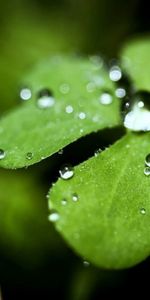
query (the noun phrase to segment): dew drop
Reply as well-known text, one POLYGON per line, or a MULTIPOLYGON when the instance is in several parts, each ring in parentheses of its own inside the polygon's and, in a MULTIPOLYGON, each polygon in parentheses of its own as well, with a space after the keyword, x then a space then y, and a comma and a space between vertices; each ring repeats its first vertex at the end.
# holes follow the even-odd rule
POLYGON ((79 200, 79 197, 77 193, 73 193, 72 195, 72 199, 75 203, 76 202, 79 200))
POLYGON ((30 89, 26 87, 26 88, 21 89, 20 94, 20 98, 23 100, 27 100, 31 99, 32 95, 32 93, 30 89))
POLYGON ((99 99, 99 102, 104 105, 108 105, 112 103, 113 100, 111 95, 107 92, 105 92, 102 94, 101 95, 99 99))
POLYGON ((123 111, 124 115, 124 126, 129 129, 133 131, 150 131, 150 93, 146 92, 140 92, 136 94, 135 94, 131 99, 124 104, 126 104, 126 108, 125 105, 123 111), (128 103, 128 107, 127 105, 128 103))
POLYGON ((150 153, 146 156, 145 161, 146 166, 150 167, 150 153))
POLYGON ((62 155, 64 151, 63 149, 60 149, 58 152, 59 155, 62 155))
POLYGON ((144 169, 144 173, 146 176, 150 176, 150 167, 145 167, 144 169))
POLYGON ((97 157, 102 151, 102 149, 98 148, 100 149, 98 149, 94 152, 94 156, 97 157))
POLYGON ((140 211, 141 214, 144 215, 146 214, 146 212, 145 208, 141 208, 140 211))
POLYGON ((61 202, 62 205, 65 206, 67 205, 67 200, 66 199, 62 199, 61 202))
POLYGON ((70 165, 66 165, 62 166, 62 167, 59 171, 60 177, 65 180, 72 178, 74 174, 74 170, 72 166, 70 165))
POLYGON ((123 88, 117 88, 115 91, 115 93, 116 97, 120 98, 124 98, 126 95, 126 90, 123 88))
POLYGON ((109 76, 112 81, 116 82, 120 80, 122 76, 122 73, 120 68, 118 67, 120 66, 115 65, 117 66, 112 66, 109 72, 109 76))
POLYGON ((60 85, 59 89, 62 94, 68 94, 70 90, 70 88, 69 84, 65 83, 64 83, 60 85))
POLYGON ((31 160, 33 157, 33 153, 32 152, 28 152, 26 155, 26 159, 31 160))
POLYGON ((5 151, 2 149, 0 149, 0 160, 4 159, 6 155, 5 151))
POLYGON ((38 108, 45 109, 51 107, 55 104, 55 100, 53 96, 51 91, 48 89, 43 89, 39 92, 38 96, 37 103, 38 108))
POLYGON ((80 112, 79 114, 79 118, 82 120, 86 118, 86 114, 84 112, 80 112))
POLYGON ((83 261, 83 266, 85 267, 89 267, 90 265, 90 263, 86 260, 83 261))
POLYGON ((60 216, 58 212, 54 210, 53 209, 48 217, 48 220, 51 222, 55 222, 59 220, 60 218, 60 216))
POLYGON ((67 105, 65 109, 66 113, 68 113, 69 114, 73 112, 73 107, 70 105, 68 105, 68 107, 67 105))

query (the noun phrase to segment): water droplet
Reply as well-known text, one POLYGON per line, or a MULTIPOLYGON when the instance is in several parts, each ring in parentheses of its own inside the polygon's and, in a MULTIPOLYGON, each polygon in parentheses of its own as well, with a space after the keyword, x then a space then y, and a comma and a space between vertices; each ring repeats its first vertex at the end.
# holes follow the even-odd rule
POLYGON ((84 112, 80 112, 79 114, 79 118, 82 120, 86 118, 86 114, 84 112))
POLYGON ((146 214, 146 212, 145 208, 141 208, 140 211, 141 214, 144 215, 146 214))
POLYGON ((32 152, 28 152, 26 155, 26 159, 31 160, 33 157, 33 153, 32 152))
POLYGON ((98 149, 94 152, 94 156, 97 157, 102 151, 102 149, 98 148, 100 149, 98 149))
POLYGON ((72 199, 75 203, 76 202, 79 200, 79 197, 77 193, 73 193, 72 195, 72 199))
POLYGON ((70 88, 69 84, 65 83, 64 83, 60 85, 59 89, 62 94, 68 94, 70 90, 70 88))
POLYGON ((124 104, 123 103, 124 107, 123 112, 125 116, 124 117, 124 126, 127 128, 132 130, 133 131, 149 131, 150 129, 150 93, 146 92, 140 92, 136 94, 129 100, 124 104))
POLYGON ((46 89, 44 89, 40 91, 38 95, 37 104, 38 107, 42 109, 45 109, 51 107, 55 104, 55 99, 54 99, 52 94, 50 90, 46 89))
POLYGON ((67 205, 67 200, 66 199, 62 199, 61 203, 63 206, 67 205))
POLYGON ((145 161, 146 166, 150 167, 150 153, 146 156, 145 161))
POLYGON ((64 151, 63 149, 60 149, 58 152, 59 155, 62 155, 64 151))
POLYGON ((99 99, 100 103, 104 105, 108 105, 112 103, 113 100, 111 95, 107 92, 105 92, 102 94, 101 95, 99 99))
POLYGON ((116 97, 120 98, 124 98, 126 95, 126 90, 123 88, 117 88, 115 91, 115 93, 116 97))
POLYGON ((27 100, 31 99, 32 95, 32 93, 30 89, 28 88, 23 88, 22 90, 21 88, 20 94, 20 98, 23 100, 27 100))
POLYGON ((84 131, 81 127, 80 132, 81 135, 84 131))
POLYGON ((68 113, 69 114, 73 112, 73 107, 70 105, 68 105, 68 107, 67 105, 65 109, 66 113, 68 113))
POLYGON ((109 76, 111 80, 116 82, 120 80, 122 76, 122 73, 120 68, 118 67, 120 66, 115 65, 117 66, 112 66, 109 72, 109 76))
POLYGON ((89 82, 86 86, 86 88, 87 92, 91 93, 95 91, 96 87, 94 82, 89 82))
POLYGON ((2 149, 0 149, 0 160, 4 159, 6 155, 5 151, 2 149))
POLYGON ((70 165, 66 165, 62 166, 62 167, 59 171, 60 177, 65 180, 72 178, 74 174, 74 170, 72 166, 70 165))
POLYGON ((89 267, 90 265, 90 263, 86 260, 84 260, 83 263, 84 267, 89 267))
POLYGON ((145 167, 144 169, 144 173, 146 176, 150 176, 150 167, 145 167))
POLYGON ((54 210, 53 209, 48 217, 48 220, 52 222, 55 222, 59 220, 60 218, 60 216, 58 212, 54 210))

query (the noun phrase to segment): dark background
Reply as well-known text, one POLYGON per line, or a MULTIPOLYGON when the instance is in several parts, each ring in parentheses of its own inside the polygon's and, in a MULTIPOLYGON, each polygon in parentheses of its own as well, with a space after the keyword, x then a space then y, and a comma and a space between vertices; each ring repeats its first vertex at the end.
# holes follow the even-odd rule
MULTIPOLYGON (((11 299, 64 299, 79 300, 102 299, 109 296, 119 298, 123 296, 128 297, 137 293, 143 296, 149 291, 150 263, 149 259, 137 266, 127 270, 115 271, 101 270, 93 266, 85 268, 81 259, 75 255, 47 221, 47 201, 45 197, 49 187, 49 182, 53 179, 54 169, 59 167, 59 159, 55 157, 54 162, 50 159, 45 163, 28 169, 11 172, 0 170, 0 283, 4 300, 11 299)), ((11 1, 1 1, 0 6, 0 115, 19 103, 18 95, 21 81, 27 71, 39 60, 49 55, 63 52, 67 53, 72 52, 88 54, 102 53, 106 60, 118 57, 120 50, 125 42, 136 35, 142 36, 149 33, 150 23, 148 1, 128 0, 124 1, 114 0, 57 0, 53 1, 43 0, 15 0, 11 1)))

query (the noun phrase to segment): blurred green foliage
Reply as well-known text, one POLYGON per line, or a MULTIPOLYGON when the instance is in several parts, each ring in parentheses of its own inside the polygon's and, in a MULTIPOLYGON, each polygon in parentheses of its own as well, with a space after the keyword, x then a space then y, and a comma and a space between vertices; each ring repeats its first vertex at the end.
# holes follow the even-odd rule
MULTIPOLYGON (((126 283, 130 286, 134 274, 136 286, 140 286, 143 292, 141 281, 135 276, 136 268, 128 273, 115 273, 99 271, 93 268, 86 272, 79 261, 66 246, 45 218, 47 211, 47 202, 45 196, 52 173, 57 163, 54 159, 52 169, 44 164, 38 177, 36 168, 13 172, 0 170, 0 282, 4 291, 4 299, 12 299, 14 295, 16 299, 33 299, 31 289, 38 291, 36 297, 44 297, 44 291, 49 292, 54 291, 57 296, 61 295, 61 299, 87 300, 92 298, 96 299, 97 295, 108 295, 108 287, 110 292, 123 286, 126 293, 126 283), (49 169, 48 175, 43 172, 45 167, 49 169), (120 282, 123 277, 124 283, 120 282), (117 278, 114 284, 115 275, 117 278)), ((0 115, 19 104, 19 95, 22 79, 32 66, 41 59, 55 53, 66 52, 75 52, 91 54, 100 52, 107 58, 117 57, 120 47, 126 38, 135 33, 141 33, 150 29, 149 16, 146 1, 130 0, 123 2, 119 0, 57 0, 53 1, 45 0, 14 0, 0 2, 0 115)), ((139 267, 141 274, 145 274, 145 267, 139 267)))

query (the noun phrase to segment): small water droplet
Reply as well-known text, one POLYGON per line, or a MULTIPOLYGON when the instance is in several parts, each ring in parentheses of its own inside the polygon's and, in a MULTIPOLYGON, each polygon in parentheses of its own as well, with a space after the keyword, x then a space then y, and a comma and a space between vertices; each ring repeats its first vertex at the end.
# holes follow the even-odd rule
POLYGON ((144 215, 146 214, 146 212, 145 208, 141 208, 140 211, 141 214, 144 215))
POLYGON ((81 127, 80 132, 81 135, 84 131, 81 127))
POLYGON ((51 107, 55 104, 55 100, 53 96, 51 91, 48 89, 44 89, 40 91, 38 95, 37 104, 38 107, 42 109, 45 109, 51 107))
POLYGON ((86 118, 86 114, 84 112, 80 112, 79 114, 79 118, 82 120, 86 118))
POLYGON ((109 72, 109 76, 111 80, 116 82, 120 80, 122 76, 122 73, 120 68, 118 67, 120 66, 115 65, 117 66, 112 66, 109 72))
POLYGON ((62 166, 62 167, 59 171, 60 177, 65 180, 72 178, 74 174, 74 170, 72 166, 70 165, 66 165, 62 166))
POLYGON ((144 173, 146 176, 150 176, 150 167, 145 167, 144 169, 144 173))
POLYGON ((123 88, 117 88, 115 91, 115 93, 116 97, 120 98, 124 98, 126 95, 126 90, 123 88))
POLYGON ((146 156, 145 161, 146 166, 150 167, 150 153, 146 156))
POLYGON ((73 107, 70 105, 68 105, 68 107, 67 105, 65 109, 66 113, 68 113, 69 114, 73 112, 73 107))
POLYGON ((67 205, 67 200, 66 199, 62 199, 61 202, 61 203, 63 206, 67 205))
POLYGON ((55 222, 59 220, 60 218, 60 216, 58 212, 54 210, 52 210, 48 217, 48 220, 51 222, 55 222))
POLYGON ((72 195, 72 199, 75 203, 76 202, 79 200, 79 197, 77 193, 73 193, 72 195))
POLYGON ((2 149, 0 149, 0 160, 4 159, 6 155, 5 151, 2 149))
POLYGON ((83 263, 84 267, 89 267, 90 265, 90 263, 86 260, 84 260, 83 263))
POLYGON ((65 83, 64 83, 60 85, 59 89, 62 94, 68 94, 70 90, 70 88, 69 84, 65 83))
POLYGON ((23 100, 27 100, 31 99, 32 95, 32 93, 30 89, 26 87, 26 88, 21 89, 20 94, 20 98, 23 100))
POLYGON ((64 151, 63 149, 60 149, 58 152, 59 155, 62 155, 64 151))
POLYGON ((98 148, 100 149, 98 149, 94 152, 94 156, 97 157, 102 151, 102 149, 98 148))
POLYGON ((95 91, 96 87, 95 83, 94 82, 90 82, 86 85, 86 89, 88 93, 91 93, 95 91))
POLYGON ((130 100, 128 99, 126 103, 123 103, 124 107, 123 109, 124 119, 124 126, 127 128, 132 130, 133 131, 150 131, 150 93, 146 92, 138 92, 140 93, 136 93, 130 100), (128 107, 127 105, 128 103, 128 107))
POLYGON ((101 95, 99 99, 100 103, 104 105, 108 105, 112 103, 113 99, 111 95, 107 92, 105 92, 102 94, 101 95))
POLYGON ((26 159, 31 160, 33 157, 33 153, 32 152, 28 152, 26 155, 26 159))

